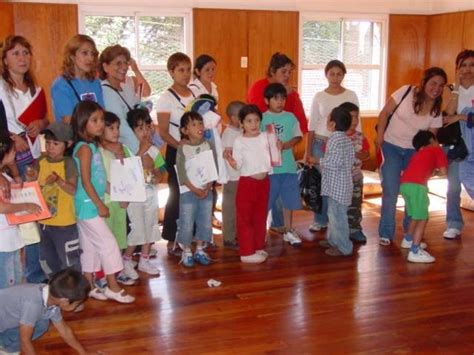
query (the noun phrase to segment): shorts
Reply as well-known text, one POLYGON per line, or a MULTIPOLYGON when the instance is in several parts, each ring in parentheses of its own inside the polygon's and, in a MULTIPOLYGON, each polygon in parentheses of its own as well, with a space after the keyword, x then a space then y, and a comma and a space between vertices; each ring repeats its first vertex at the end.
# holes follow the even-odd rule
POLYGON ((297 174, 284 173, 282 174, 275 174, 269 175, 270 181, 270 188, 268 209, 270 210, 274 203, 278 198, 281 198, 283 207, 288 210, 297 210, 302 209, 302 205, 301 200, 298 181, 297 174))
POLYGON ((428 209, 429 205, 428 188, 423 185, 412 183, 402 183, 400 187, 400 192, 405 200, 405 204, 408 216, 409 216, 414 220, 427 220, 429 216, 429 212, 428 209))

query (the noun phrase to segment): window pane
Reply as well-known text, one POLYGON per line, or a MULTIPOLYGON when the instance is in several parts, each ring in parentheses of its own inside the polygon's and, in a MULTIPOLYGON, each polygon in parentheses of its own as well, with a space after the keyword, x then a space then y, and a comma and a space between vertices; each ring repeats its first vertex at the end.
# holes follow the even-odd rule
POLYGON ((158 99, 160 94, 165 90, 172 85, 172 80, 169 74, 166 70, 159 71, 155 70, 156 71, 143 71, 143 74, 150 85, 152 90, 151 94, 150 99, 153 103, 154 107, 156 107, 156 103, 158 99))
POLYGON ((323 69, 315 70, 306 70, 302 69, 302 92, 300 93, 304 108, 309 119, 309 116, 312 100, 315 94, 320 91, 324 90, 327 86, 327 81, 323 69))
POLYGON ((381 23, 365 21, 344 21, 343 48, 343 60, 345 64, 380 64, 381 58, 381 23))
POLYGON ((184 52, 184 17, 159 17, 143 16, 139 18, 139 49, 140 63, 147 65, 165 65, 169 56, 175 52, 179 51, 184 52))
POLYGON ((341 26, 340 21, 308 21, 303 24, 303 64, 325 64, 331 60, 339 58, 341 37, 341 26))
POLYGON ((380 69, 352 69, 348 68, 348 72, 345 77, 343 85, 348 88, 356 92, 358 96, 361 111, 374 110, 378 110, 380 101, 380 69))
POLYGON ((129 49, 133 56, 134 55, 136 46, 135 39, 135 30, 134 17, 130 16, 92 16, 85 16, 85 26, 86 34, 93 38, 100 53, 107 46, 119 44, 129 49))

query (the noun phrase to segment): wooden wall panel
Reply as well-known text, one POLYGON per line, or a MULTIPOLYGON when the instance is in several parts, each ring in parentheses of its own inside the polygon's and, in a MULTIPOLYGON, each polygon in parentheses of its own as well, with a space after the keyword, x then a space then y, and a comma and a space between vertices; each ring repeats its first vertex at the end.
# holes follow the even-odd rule
MULTIPOLYGON (((265 77, 269 62, 272 55, 276 52, 282 52, 291 58, 295 64, 298 64, 299 18, 298 12, 270 11, 249 11, 249 24, 248 28, 249 34, 249 57, 248 80, 249 87, 255 81, 265 77)), ((297 88, 297 68, 295 68, 294 75, 292 75, 292 84, 297 88)))
POLYGON ((463 39, 462 40, 462 49, 474 49, 474 11, 469 11, 464 13, 463 39))
POLYGON ((14 33, 13 10, 13 8, 12 4, 8 3, 0 3, 0 40, 4 41, 3 40, 5 37, 14 33))
MULTIPOLYGON (((77 5, 55 4, 13 3, 13 9, 15 29, 15 33, 26 37, 31 43, 33 47, 33 56, 34 60, 33 69, 39 85, 44 88, 47 95, 48 102, 50 103, 50 87, 53 81, 59 74, 61 69, 63 52, 63 48, 67 40, 74 35, 78 33, 78 10, 77 5)), ((49 118, 53 120, 53 115, 50 108, 48 114, 49 118)))

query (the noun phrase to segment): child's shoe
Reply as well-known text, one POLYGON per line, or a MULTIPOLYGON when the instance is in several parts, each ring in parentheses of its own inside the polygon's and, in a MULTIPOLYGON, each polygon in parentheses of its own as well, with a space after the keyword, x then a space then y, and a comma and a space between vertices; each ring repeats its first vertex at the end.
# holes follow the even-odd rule
POLYGON ((248 256, 241 256, 240 258, 242 263, 255 264, 263 263, 266 259, 266 257, 261 254, 256 253, 248 256))
POLYGON ((435 262, 435 258, 426 251, 424 250, 420 247, 417 252, 413 252, 411 249, 408 255, 407 259, 409 262, 418 263, 431 263, 435 262))
POLYGON ((266 251, 262 249, 263 250, 256 250, 256 252, 254 253, 259 254, 265 257, 265 259, 267 259, 269 255, 267 251, 266 253, 266 251))
POLYGON ((132 296, 127 294, 124 294, 125 290, 121 290, 117 292, 112 291, 112 290, 107 287, 106 287, 104 291, 104 295, 109 299, 115 300, 116 301, 120 303, 133 303, 136 299, 132 296))
POLYGON ((459 229, 455 228, 449 228, 443 233, 443 237, 446 239, 455 239, 461 235, 461 231, 459 229))
POLYGON ((363 232, 359 230, 360 231, 353 232, 355 233, 350 234, 350 240, 357 243, 364 243, 364 245, 367 241, 367 240, 366 236, 363 233, 363 232))
POLYGON ((141 257, 138 266, 138 270, 149 274, 152 275, 158 275, 158 277, 160 273, 158 268, 148 259, 141 257))
POLYGON ((124 285, 129 286, 134 285, 136 281, 132 279, 124 274, 123 269, 117 276, 117 282, 118 282, 124 285))
POLYGON ((202 265, 209 265, 211 262, 211 260, 207 253, 202 250, 197 250, 194 255, 194 260, 198 263, 202 265))
POLYGON ((180 263, 181 263, 186 267, 193 267, 194 265, 194 261, 192 252, 190 250, 186 250, 182 252, 181 257, 180 263))
POLYGON ((292 230, 287 231, 289 232, 284 233, 283 238, 283 240, 287 242, 292 246, 299 246, 303 243, 302 242, 300 238, 296 232, 292 230))
POLYGON ((327 225, 318 223, 319 222, 313 222, 309 227, 309 231, 314 232, 321 231, 323 229, 327 228, 327 225))
MULTIPOLYGON (((405 238, 404 237, 401 244, 401 248, 406 249, 410 249, 412 247, 413 241, 414 240, 408 240, 405 238)), ((421 242, 420 244, 420 248, 422 249, 426 249, 427 248, 427 244, 425 242, 421 242)))
POLYGON ((124 268, 122 271, 123 274, 133 280, 136 280, 140 277, 134 268, 133 261, 132 259, 123 259, 123 262, 124 268))
POLYGON ((107 300, 107 296, 98 288, 97 287, 93 289, 89 292, 89 297, 98 300, 107 300))

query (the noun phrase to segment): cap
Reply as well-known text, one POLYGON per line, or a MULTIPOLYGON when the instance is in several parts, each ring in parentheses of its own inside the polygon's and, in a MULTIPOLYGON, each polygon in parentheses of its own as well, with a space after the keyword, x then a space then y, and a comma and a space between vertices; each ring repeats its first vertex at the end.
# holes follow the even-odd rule
POLYGON ((73 141, 73 131, 70 125, 63 122, 56 122, 49 124, 47 128, 42 131, 43 134, 47 131, 51 132, 56 138, 59 141, 67 142, 69 141, 73 141))

